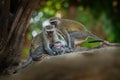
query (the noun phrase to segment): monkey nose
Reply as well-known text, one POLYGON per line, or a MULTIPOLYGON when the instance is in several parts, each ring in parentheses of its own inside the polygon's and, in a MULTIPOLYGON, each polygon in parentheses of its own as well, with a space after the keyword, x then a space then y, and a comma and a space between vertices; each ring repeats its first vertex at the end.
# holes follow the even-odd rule
POLYGON ((62 43, 60 41, 56 41, 55 43, 62 43))

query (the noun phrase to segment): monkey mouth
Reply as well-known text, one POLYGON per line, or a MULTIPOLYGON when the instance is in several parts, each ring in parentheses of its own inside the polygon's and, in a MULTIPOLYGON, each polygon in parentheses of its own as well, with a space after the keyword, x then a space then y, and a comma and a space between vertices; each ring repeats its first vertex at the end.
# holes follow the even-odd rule
POLYGON ((53 36, 54 31, 47 31, 47 33, 50 37, 53 36))

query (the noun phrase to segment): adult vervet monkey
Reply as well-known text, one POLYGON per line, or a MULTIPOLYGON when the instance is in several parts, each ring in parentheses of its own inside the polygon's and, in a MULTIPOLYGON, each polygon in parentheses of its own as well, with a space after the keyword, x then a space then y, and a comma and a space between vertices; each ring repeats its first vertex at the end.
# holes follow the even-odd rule
POLYGON ((71 20, 67 19, 63 19, 56 17, 52 17, 48 20, 50 24, 55 26, 57 28, 62 31, 65 30, 69 33, 70 36, 67 36, 68 40, 67 42, 68 42, 70 48, 74 48, 76 44, 77 45, 80 44, 85 41, 88 37, 94 38, 96 40, 93 42, 103 42, 103 40, 98 37, 90 32, 90 31, 87 30, 84 25, 78 22, 71 20))

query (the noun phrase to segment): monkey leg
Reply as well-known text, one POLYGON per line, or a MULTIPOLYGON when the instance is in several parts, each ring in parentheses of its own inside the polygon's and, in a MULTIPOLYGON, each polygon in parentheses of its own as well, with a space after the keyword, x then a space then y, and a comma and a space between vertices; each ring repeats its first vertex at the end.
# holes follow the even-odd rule
POLYGON ((103 40, 95 35, 88 31, 81 32, 75 31, 74 32, 70 32, 70 36, 75 39, 80 40, 85 40, 89 37, 94 38, 92 39, 98 40, 102 42, 103 40))
POLYGON ((38 46, 33 53, 30 54, 30 57, 32 57, 33 61, 39 61, 39 60, 42 56, 43 52, 44 54, 45 52, 43 48, 43 45, 42 44, 38 46))

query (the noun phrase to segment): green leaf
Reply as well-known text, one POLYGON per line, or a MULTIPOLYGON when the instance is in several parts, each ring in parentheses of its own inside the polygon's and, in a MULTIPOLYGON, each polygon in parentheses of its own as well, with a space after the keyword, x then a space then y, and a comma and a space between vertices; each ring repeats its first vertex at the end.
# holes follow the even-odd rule
POLYGON ((95 47, 96 47, 100 45, 100 42, 90 43, 88 42, 93 41, 95 40, 93 38, 89 38, 79 46, 90 48, 95 47))

